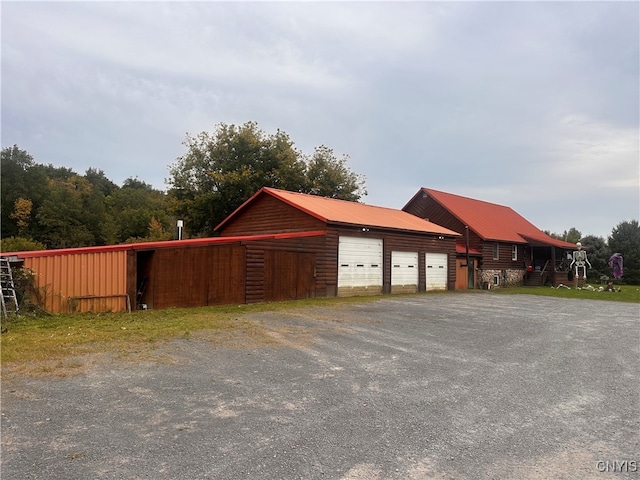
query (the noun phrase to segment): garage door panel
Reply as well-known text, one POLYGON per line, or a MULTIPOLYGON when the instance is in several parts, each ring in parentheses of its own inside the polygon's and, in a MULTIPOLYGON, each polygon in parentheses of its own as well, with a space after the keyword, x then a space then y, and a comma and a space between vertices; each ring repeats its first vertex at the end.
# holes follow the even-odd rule
POLYGON ((414 293, 418 291, 419 272, 418 265, 418 252, 391 251, 391 293, 414 293))
POLYGON ((382 239, 373 239, 354 237, 341 237, 339 238, 338 261, 338 296, 363 295, 378 294, 382 292, 382 267, 383 243, 382 239))
POLYGON ((426 289, 427 291, 434 290, 447 290, 448 269, 447 266, 448 262, 448 258, 447 254, 431 253, 425 253, 425 265, 426 289))

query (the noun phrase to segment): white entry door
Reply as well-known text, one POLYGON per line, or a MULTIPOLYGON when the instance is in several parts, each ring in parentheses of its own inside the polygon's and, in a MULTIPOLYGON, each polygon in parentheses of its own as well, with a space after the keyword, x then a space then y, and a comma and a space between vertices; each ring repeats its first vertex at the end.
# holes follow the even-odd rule
POLYGON ((418 252, 412 252, 392 251, 391 256, 391 293, 414 293, 418 291, 419 270, 418 267, 418 252))
POLYGON ((382 293, 383 277, 382 273, 383 251, 383 240, 357 237, 350 237, 340 236, 338 252, 338 296, 377 294, 382 293))
POLYGON ((425 253, 425 266, 426 286, 426 290, 447 290, 447 281, 448 277, 447 272, 447 254, 433 253, 425 253))

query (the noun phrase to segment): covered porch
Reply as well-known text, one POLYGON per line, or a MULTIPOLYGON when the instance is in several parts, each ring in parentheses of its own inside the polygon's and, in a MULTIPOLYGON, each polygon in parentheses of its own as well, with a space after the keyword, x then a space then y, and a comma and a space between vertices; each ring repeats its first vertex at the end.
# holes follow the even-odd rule
POLYGON ((524 286, 539 286, 550 285, 556 287, 561 284, 567 285, 573 282, 573 276, 569 267, 571 262, 571 250, 567 248, 549 244, 540 240, 527 238, 528 243, 527 262, 527 268, 524 279, 524 286))

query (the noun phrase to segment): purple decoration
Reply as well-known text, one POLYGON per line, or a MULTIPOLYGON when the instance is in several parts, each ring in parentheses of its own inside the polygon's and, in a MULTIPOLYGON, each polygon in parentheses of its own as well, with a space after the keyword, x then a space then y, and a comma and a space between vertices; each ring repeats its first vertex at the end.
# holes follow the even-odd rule
POLYGON ((622 254, 618 253, 614 253, 610 258, 608 264, 612 269, 614 278, 618 279, 623 276, 623 258, 622 254))

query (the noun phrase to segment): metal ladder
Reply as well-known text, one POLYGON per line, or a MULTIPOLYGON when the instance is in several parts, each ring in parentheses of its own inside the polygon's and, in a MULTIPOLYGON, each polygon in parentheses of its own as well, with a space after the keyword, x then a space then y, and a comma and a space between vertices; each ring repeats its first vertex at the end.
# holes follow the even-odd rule
POLYGON ((10 313, 19 313, 19 308, 11 269, 8 258, 0 257, 0 284, 2 292, 2 313, 6 316, 10 313))

